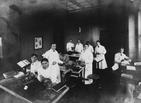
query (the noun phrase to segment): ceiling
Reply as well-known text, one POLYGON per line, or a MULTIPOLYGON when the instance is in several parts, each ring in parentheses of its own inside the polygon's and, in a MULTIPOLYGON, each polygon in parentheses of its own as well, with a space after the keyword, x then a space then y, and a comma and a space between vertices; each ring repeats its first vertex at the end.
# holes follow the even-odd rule
POLYGON ((4 13, 6 9, 8 11, 9 8, 13 10, 18 12, 19 14, 26 13, 24 14, 29 14, 34 11, 43 10, 47 10, 51 12, 54 10, 56 14, 59 10, 62 12, 62 10, 68 11, 68 12, 72 13, 76 12, 75 13, 86 11, 87 12, 93 11, 92 12, 100 10, 104 11, 106 13, 110 11, 119 12, 120 12, 126 9, 127 13, 128 11, 137 10, 140 8, 141 8, 141 0, 0 0, 0 11, 4 11, 4 13))
MULTIPOLYGON (((124 6, 128 8, 133 8, 137 9, 141 7, 140 4, 141 6, 141 0, 11 0, 14 3, 21 5, 21 7, 35 7, 40 6, 40 8, 44 7, 45 8, 59 8, 64 9, 70 12, 74 12, 81 11, 89 9, 99 8, 103 8, 111 6, 111 5, 115 7, 119 8, 124 6)), ((8 0, 6 0, 8 1, 10 0, 8 0)), ((28 10, 30 10, 29 8, 28 10)))
POLYGON ((141 0, 59 0, 60 2, 61 3, 65 5, 66 3, 66 6, 67 10, 71 12, 82 11, 87 9, 102 8, 104 9, 106 7, 112 6, 111 5, 119 8, 123 6, 128 7, 133 9, 133 8, 137 9, 140 8, 141 4, 141 0))

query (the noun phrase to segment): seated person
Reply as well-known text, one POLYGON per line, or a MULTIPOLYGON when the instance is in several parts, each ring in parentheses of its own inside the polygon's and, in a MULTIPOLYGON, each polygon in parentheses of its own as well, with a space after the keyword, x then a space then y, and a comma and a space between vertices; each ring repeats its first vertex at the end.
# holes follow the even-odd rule
POLYGON ((30 70, 27 70, 27 72, 28 72, 32 75, 36 75, 36 74, 38 70, 41 66, 41 63, 38 59, 38 55, 36 54, 32 54, 31 57, 31 61, 30 70))
POLYGON ((51 88, 53 83, 54 83, 54 81, 52 77, 52 72, 51 71, 52 69, 50 65, 49 67, 49 63, 48 59, 44 58, 41 60, 41 65, 43 66, 39 69, 38 70, 38 74, 37 79, 41 82, 46 86, 48 87, 46 88, 51 88))
POLYGON ((31 56, 31 60, 30 69, 27 69, 26 72, 27 72, 24 78, 24 80, 25 84, 24 82, 25 86, 24 88, 25 90, 29 87, 27 86, 30 85, 30 81, 34 81, 35 82, 37 77, 38 69, 42 68, 41 67, 41 63, 38 59, 38 55, 36 54, 32 54, 31 56))
POLYGON ((124 48, 122 48, 121 47, 120 52, 116 53, 114 58, 114 62, 115 62, 113 66, 112 67, 113 70, 117 70, 119 67, 119 65, 125 66, 130 64, 131 60, 132 59, 128 59, 130 58, 124 54, 124 48))

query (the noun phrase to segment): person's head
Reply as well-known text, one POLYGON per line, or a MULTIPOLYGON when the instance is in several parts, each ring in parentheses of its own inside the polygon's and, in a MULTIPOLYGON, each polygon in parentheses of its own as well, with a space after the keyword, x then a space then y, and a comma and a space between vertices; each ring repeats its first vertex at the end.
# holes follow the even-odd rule
POLYGON ((84 45, 84 50, 88 49, 89 45, 90 44, 86 43, 84 45))
POLYGON ((120 48, 120 53, 124 53, 124 48, 120 48))
POLYGON ((69 42, 73 42, 71 39, 69 42))
POLYGON ((56 44, 54 42, 51 46, 51 48, 54 52, 56 49, 56 44))
POLYGON ((41 60, 41 64, 43 68, 44 69, 45 69, 49 67, 49 63, 48 59, 44 58, 41 60))
POLYGON ((98 39, 96 42, 96 45, 100 46, 98 45, 100 45, 100 41, 98 39))
POLYGON ((90 42, 89 41, 86 41, 85 45, 86 44, 90 45, 90 42))
POLYGON ((76 42, 81 43, 81 41, 79 40, 76 42))
POLYGON ((38 60, 38 55, 36 54, 32 54, 31 57, 31 62, 33 63, 38 60))

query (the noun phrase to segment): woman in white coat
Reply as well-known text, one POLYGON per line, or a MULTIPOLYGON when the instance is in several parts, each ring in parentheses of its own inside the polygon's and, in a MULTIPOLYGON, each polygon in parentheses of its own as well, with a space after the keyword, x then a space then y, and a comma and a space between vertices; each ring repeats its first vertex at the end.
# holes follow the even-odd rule
MULTIPOLYGON (((84 50, 81 54, 79 60, 85 63, 85 69, 84 78, 86 78, 87 79, 90 74, 92 74, 93 66, 92 68, 93 60, 93 56, 92 52, 90 52, 88 48, 89 46, 86 42, 84 49, 84 50)), ((86 84, 90 84, 94 81, 90 79, 88 80, 86 80, 85 83, 86 84)))
POLYGON ((99 40, 96 42, 97 46, 95 48, 95 53, 96 57, 95 58, 96 64, 96 68, 101 69, 106 69, 107 67, 107 63, 105 57, 106 52, 107 52, 104 46, 101 45, 99 40))

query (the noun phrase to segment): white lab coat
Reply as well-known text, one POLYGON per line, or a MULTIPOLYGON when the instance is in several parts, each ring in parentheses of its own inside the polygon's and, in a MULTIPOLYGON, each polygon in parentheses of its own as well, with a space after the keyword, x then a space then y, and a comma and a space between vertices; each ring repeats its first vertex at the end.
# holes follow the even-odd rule
POLYGON ((114 59, 116 63, 121 63, 124 59, 128 59, 128 57, 123 53, 117 53, 116 52, 115 57, 114 59))
POLYGON ((123 53, 119 53, 121 52, 117 53, 116 52, 114 59, 115 62, 113 66, 112 67, 113 70, 117 70, 119 68, 119 64, 124 65, 128 65, 129 63, 129 61, 124 59, 129 59, 129 57, 128 57, 123 53))
POLYGON ((81 43, 77 43, 75 47, 75 51, 79 53, 81 53, 83 50, 83 44, 81 43))
POLYGON ((54 51, 51 49, 49 50, 42 55, 43 57, 48 59, 49 61, 49 65, 53 67, 52 68, 51 72, 54 78, 55 83, 59 84, 57 83, 61 82, 60 69, 59 65, 58 64, 58 63, 62 64, 60 63, 64 63, 60 60, 59 55, 59 54, 56 50, 54 51), (56 62, 56 64, 53 64, 53 62, 56 62))
POLYGON ((72 42, 68 42, 66 46, 66 48, 67 52, 72 51, 74 50, 71 48, 74 48, 74 44, 72 42))
POLYGON ((93 53, 94 53, 94 51, 93 46, 89 44, 88 50, 93 53))
POLYGON ((37 78, 41 83, 42 79, 40 76, 43 76, 45 78, 49 78, 52 82, 53 84, 55 82, 52 76, 53 76, 51 72, 52 72, 51 69, 53 69, 49 66, 47 69, 43 69, 41 66, 39 70, 38 68, 38 74, 37 78))
MULTIPOLYGON (((93 62, 93 55, 88 49, 84 51, 83 51, 80 56, 79 59, 81 61, 85 62, 85 71, 84 78, 87 78, 88 76, 88 75, 92 74, 93 68, 92 66, 93 62)), ((88 80, 90 81, 85 81, 85 84, 90 84, 94 81, 92 80, 88 80)))
POLYGON ((33 63, 31 63, 30 68, 30 72, 34 74, 36 74, 34 73, 39 71, 37 70, 41 68, 41 62, 37 60, 38 61, 36 61, 33 63))
POLYGON ((95 48, 95 52, 96 56, 95 61, 96 59, 97 65, 96 63, 97 68, 102 69, 106 69, 107 67, 107 63, 105 57, 106 52, 107 52, 104 46, 100 45, 99 48, 97 45, 95 48))

